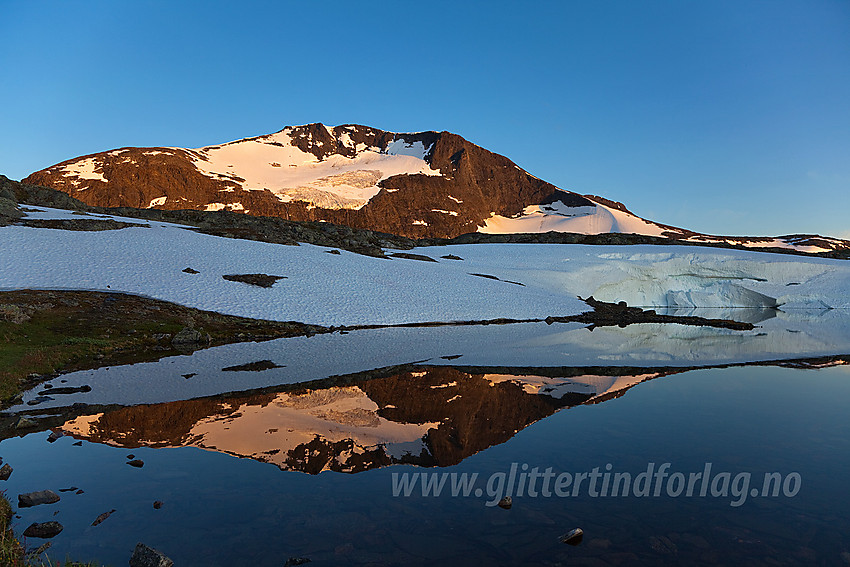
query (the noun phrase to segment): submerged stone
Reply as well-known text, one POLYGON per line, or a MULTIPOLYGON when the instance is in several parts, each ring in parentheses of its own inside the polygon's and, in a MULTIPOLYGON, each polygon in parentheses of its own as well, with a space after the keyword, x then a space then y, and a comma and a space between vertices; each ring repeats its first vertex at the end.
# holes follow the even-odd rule
POLYGON ((91 525, 92 526, 96 526, 98 525, 107 519, 110 515, 116 511, 117 510, 113 509, 111 510, 103 513, 99 515, 98 516, 91 525))
POLYGON ((87 393, 91 391, 91 387, 88 385, 83 385, 78 387, 61 387, 49 388, 39 393, 43 395, 48 393, 52 395, 68 394, 83 393, 87 393))
POLYGON ((30 507, 43 504, 51 504, 60 501, 60 496, 51 490, 44 490, 42 491, 33 492, 18 495, 18 504, 19 508, 30 507))
POLYGON ((583 530, 580 528, 575 528, 560 537, 560 541, 563 543, 575 546, 581 544, 583 537, 583 530))

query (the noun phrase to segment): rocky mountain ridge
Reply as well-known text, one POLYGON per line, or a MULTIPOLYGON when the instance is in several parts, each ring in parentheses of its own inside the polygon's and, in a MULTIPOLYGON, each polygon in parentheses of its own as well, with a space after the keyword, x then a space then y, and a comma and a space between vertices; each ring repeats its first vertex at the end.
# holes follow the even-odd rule
POLYGON ((643 219, 630 212, 624 204, 601 197, 563 190, 528 173, 504 156, 498 155, 449 132, 394 133, 366 126, 311 124, 285 128, 275 133, 197 149, 157 147, 117 149, 68 160, 29 175, 23 182, 58 189, 90 206, 169 210, 229 211, 293 221, 318 221, 412 238, 453 238, 470 233, 517 234, 554 232, 585 235, 630 234, 685 242, 790 250, 819 253, 850 249, 849 241, 815 235, 791 235, 776 237, 732 237, 708 235, 643 219))
POLYGON ((452 237, 473 231, 491 212, 514 216, 530 203, 539 203, 556 192, 557 188, 519 169, 514 163, 448 132, 397 134, 362 126, 348 125, 329 128, 317 123, 283 130, 275 134, 194 150, 178 148, 126 148, 72 159, 28 176, 23 182, 51 187, 65 192, 90 205, 112 207, 219 210, 243 211, 256 216, 271 216, 300 221, 324 221, 411 237, 452 237), (251 186, 245 178, 252 176, 262 181, 267 169, 288 170, 307 167, 323 173, 339 169, 341 173, 310 180, 296 179, 288 192, 275 188, 251 186), (216 172, 208 169, 210 156, 226 149, 276 156, 273 161, 239 167, 216 172), (421 165, 436 174, 402 173, 383 178, 383 170, 397 165, 381 157, 399 156, 418 148, 421 165), (373 181, 376 192, 361 204, 351 197, 354 189, 368 189, 373 181), (338 161, 350 160, 359 155, 365 158, 354 164, 332 164, 327 168, 315 167, 333 157, 338 161))

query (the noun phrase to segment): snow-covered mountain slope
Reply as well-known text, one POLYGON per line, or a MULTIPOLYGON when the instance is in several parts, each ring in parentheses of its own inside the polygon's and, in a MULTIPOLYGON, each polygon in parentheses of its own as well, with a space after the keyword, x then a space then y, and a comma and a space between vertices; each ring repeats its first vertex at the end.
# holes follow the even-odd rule
MULTIPOLYGON (((82 193, 120 179, 125 168, 144 174, 147 167, 154 167, 157 161, 186 160, 203 176, 222 184, 220 201, 204 204, 206 210, 225 209, 252 212, 231 195, 237 188, 243 191, 268 191, 282 202, 301 201, 313 206, 331 209, 359 209, 380 191, 378 182, 396 175, 441 175, 424 160, 435 142, 425 145, 432 135, 401 135, 395 139, 371 137, 357 142, 351 136, 357 133, 357 126, 342 126, 335 130, 318 124, 319 128, 286 128, 276 133, 197 149, 173 148, 125 148, 66 162, 39 172, 45 176, 54 176, 52 184, 79 198, 86 198, 82 193), (329 137, 334 141, 320 139, 319 133, 329 137)), ((174 195, 170 187, 162 186, 160 195, 151 199, 143 208, 170 208, 192 206, 192 198, 174 195)))
POLYGON ((560 195, 556 194, 542 203, 525 207, 521 213, 510 217, 494 214, 485 220, 483 226, 478 227, 478 232, 492 234, 536 233, 557 232, 587 234, 625 233, 667 238, 677 241, 727 245, 749 248, 775 248, 807 253, 818 253, 850 249, 850 241, 815 235, 792 235, 773 237, 752 237, 714 236, 661 224, 641 218, 628 210, 621 204, 591 195, 585 195, 586 203, 575 203, 576 197, 559 200, 560 195))
POLYGON ((328 126, 313 124, 285 128, 276 133, 195 149, 169 147, 123 148, 69 160, 29 175, 24 182, 43 185, 66 192, 89 205, 169 209, 230 210, 258 216, 276 216, 292 220, 319 220, 411 237, 453 237, 477 231, 491 234, 561 232, 584 234, 624 233, 753 247, 774 247, 810 252, 850 249, 850 241, 807 235, 772 237, 727 237, 707 235, 646 220, 629 211, 624 205, 601 197, 562 190, 522 170, 510 160, 447 132, 394 133, 359 125, 328 126))
POLYGON ((685 233, 643 219, 625 211, 619 210, 594 202, 581 206, 569 207, 559 200, 548 204, 530 205, 524 209, 522 213, 513 217, 494 215, 486 220, 484 226, 479 228, 478 232, 495 234, 561 232, 585 234, 621 233, 640 234, 650 236, 666 236, 673 232, 680 234, 685 233))
MULTIPOLYGON (((356 126, 343 126, 340 133, 325 127, 329 136, 350 151, 349 155, 334 153, 319 156, 298 147, 292 138, 296 136, 320 147, 326 143, 319 140, 313 140, 312 130, 300 131, 288 128, 271 135, 190 151, 194 165, 205 175, 225 181, 237 181, 243 189, 254 191, 269 190, 283 202, 303 201, 318 207, 330 209, 360 209, 381 190, 377 183, 396 175, 440 175, 439 171, 433 170, 425 159, 433 146, 433 142, 426 147, 423 139, 411 137, 409 141, 402 137, 381 146, 354 141, 351 136, 356 130, 356 126)), ((206 206, 208 210, 218 207, 241 211, 242 203, 214 203, 206 206)))
POLYGON ((202 309, 249 317, 330 325, 377 324, 505 318, 541 318, 576 314, 588 310, 578 296, 612 302, 625 301, 631 306, 666 307, 850 308, 850 263, 842 260, 690 246, 603 246, 540 244, 478 244, 415 248, 412 253, 430 257, 436 262, 368 257, 352 253, 328 254, 325 248, 310 245, 288 246, 210 236, 163 222, 136 221, 146 226, 92 232, 9 226, 0 228, 0 289, 35 288, 113 290, 144 295, 202 309), (223 279, 224 275, 259 273, 285 277, 268 289, 223 279), (184 273, 186 267, 198 274, 184 273))
POLYGON ((850 249, 850 241, 841 239, 816 235, 789 235, 770 238, 746 237, 731 237, 690 234, 684 241, 702 243, 720 243, 751 248, 776 248, 792 250, 800 252, 813 253, 826 252, 834 250, 845 250, 850 249))
POLYGON ((522 170, 511 161, 447 132, 394 133, 358 125, 326 126, 318 123, 302 126, 288 127, 276 133, 195 149, 161 147, 147 148, 123 148, 69 160, 30 175, 25 182, 43 185, 66 192, 89 205, 176 209, 231 210, 259 216, 276 216, 292 220, 321 220, 411 237, 451 237, 474 231, 492 211, 509 216, 520 212, 528 200, 540 203, 558 189, 522 170))

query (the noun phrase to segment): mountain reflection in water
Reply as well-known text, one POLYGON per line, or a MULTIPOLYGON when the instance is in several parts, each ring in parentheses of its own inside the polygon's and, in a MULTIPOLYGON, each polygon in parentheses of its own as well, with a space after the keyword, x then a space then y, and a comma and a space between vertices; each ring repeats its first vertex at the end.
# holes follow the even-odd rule
POLYGON ((353 385, 308 389, 293 387, 271 391, 126 407, 110 412, 81 416, 62 425, 61 430, 81 439, 129 448, 194 446, 275 464, 280 468, 314 474, 327 470, 353 473, 398 463, 426 466, 450 466, 493 445, 502 444, 523 429, 563 408, 616 397, 637 383, 661 375, 657 373, 610 375, 545 376, 514 373, 504 369, 486 372, 441 366, 428 367, 360 381, 353 385))

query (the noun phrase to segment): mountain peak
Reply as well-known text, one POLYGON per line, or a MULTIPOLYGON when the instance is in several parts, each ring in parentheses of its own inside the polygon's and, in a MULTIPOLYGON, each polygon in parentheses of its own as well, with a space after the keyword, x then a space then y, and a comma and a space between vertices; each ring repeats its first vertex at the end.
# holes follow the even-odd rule
POLYGON ((178 209, 232 210, 265 216, 279 216, 293 220, 322 220, 416 237, 429 236, 450 237, 477 230, 491 214, 516 215, 526 206, 553 193, 557 188, 524 172, 511 161, 447 132, 396 133, 356 124, 345 124, 331 127, 317 122, 299 126, 288 126, 274 133, 200 148, 124 148, 69 160, 30 175, 25 181, 57 188, 91 205, 178 209))
POLYGON ((526 172, 509 159, 474 144, 453 133, 432 131, 397 133, 358 124, 327 125, 316 123, 285 127, 277 132, 199 148, 123 148, 72 159, 31 174, 24 181, 58 189, 90 205, 109 207, 123 206, 140 208, 224 210, 303 221, 323 221, 411 237, 455 237, 469 232, 514 233, 566 232, 584 234, 627 233, 699 242, 720 242, 733 245, 791 248, 814 252, 835 249, 837 240, 818 238, 753 238, 713 237, 639 218, 621 203, 601 197, 562 190, 526 172))

